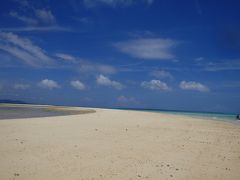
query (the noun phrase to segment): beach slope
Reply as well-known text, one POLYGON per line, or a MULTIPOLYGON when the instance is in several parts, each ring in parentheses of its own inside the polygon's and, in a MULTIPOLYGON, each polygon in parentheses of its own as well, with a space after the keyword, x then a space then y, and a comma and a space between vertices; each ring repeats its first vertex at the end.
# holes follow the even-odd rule
POLYGON ((121 110, 95 109, 96 113, 51 117, 22 119, 10 120, 0 120, 0 179, 3 180, 34 180, 62 180, 83 179, 88 180, 107 179, 117 179, 121 180, 126 179, 159 179, 230 180, 240 180, 240 126, 232 123, 216 121, 204 120, 188 117, 156 113, 121 110))

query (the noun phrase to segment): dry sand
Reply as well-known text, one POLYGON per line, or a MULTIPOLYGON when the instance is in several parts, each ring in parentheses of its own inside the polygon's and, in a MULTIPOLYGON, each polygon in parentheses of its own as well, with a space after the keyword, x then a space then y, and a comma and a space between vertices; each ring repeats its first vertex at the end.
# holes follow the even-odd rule
POLYGON ((104 179, 117 179, 121 180, 130 179, 158 179, 211 180, 240 180, 240 126, 225 122, 195 119, 188 117, 156 113, 100 109, 96 109, 96 113, 53 117, 23 119, 13 120, 0 120, 0 180, 36 180, 41 179, 41 180, 104 179))

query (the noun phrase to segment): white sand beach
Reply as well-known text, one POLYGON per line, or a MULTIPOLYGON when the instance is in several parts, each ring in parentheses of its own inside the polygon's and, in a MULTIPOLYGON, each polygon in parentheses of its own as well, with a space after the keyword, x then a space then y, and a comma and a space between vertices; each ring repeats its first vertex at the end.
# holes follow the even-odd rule
POLYGON ((156 113, 121 110, 96 109, 95 113, 53 117, 35 118, 8 120, 0 120, 0 180, 79 180, 115 179, 119 180, 130 179, 134 180, 139 179, 150 179, 157 180, 161 179, 200 180, 240 180, 240 126, 232 123, 197 119, 189 117, 156 113))

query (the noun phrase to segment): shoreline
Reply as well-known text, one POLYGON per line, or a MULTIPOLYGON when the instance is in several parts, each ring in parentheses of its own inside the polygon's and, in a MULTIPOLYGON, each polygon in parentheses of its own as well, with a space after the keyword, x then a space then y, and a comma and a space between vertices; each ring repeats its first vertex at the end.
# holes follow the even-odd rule
POLYGON ((234 113, 230 113, 214 112, 209 112, 191 111, 187 111, 167 110, 149 109, 123 109, 113 108, 113 110, 125 110, 141 112, 148 112, 157 113, 173 115, 186 117, 190 117, 195 119, 208 120, 218 121, 229 122, 237 123, 238 120, 233 118, 223 118, 208 116, 195 115, 195 113, 212 114, 230 115, 234 116, 235 118, 235 114, 234 113), (186 113, 188 114, 185 114, 186 113))
POLYGON ((92 109, 85 109, 81 108, 77 109, 74 109, 70 107, 58 106, 44 105, 26 105, 14 104, 8 105, 10 104, 3 104, 5 105, 0 105, 0 120, 8 119, 9 120, 16 119, 20 119, 37 118, 63 116, 74 115, 90 113, 95 113, 96 111, 92 109))
MULTIPOLYGON (((240 124, 240 120, 231 119, 227 118, 211 118, 207 116, 182 114, 181 113, 181 112, 185 113, 184 112, 188 113, 188 111, 179 111, 180 113, 174 113, 178 111, 170 111, 153 110, 135 109, 110 108, 100 108, 88 107, 70 106, 50 105, 46 105, 36 104, 38 105, 32 104, 12 104, 2 103, 0 106, 5 107, 21 107, 38 108, 42 108, 47 110, 45 111, 62 112, 66 112, 66 114, 62 115, 55 115, 57 116, 61 116, 74 115, 88 113, 94 113, 96 109, 113 110, 133 111, 134 112, 143 112, 163 114, 172 115, 177 117, 179 116, 187 118, 199 119, 202 120, 214 121, 229 122, 233 124, 239 125, 240 124)), ((193 111, 189 111, 189 113, 196 113, 193 111)), ((206 113, 216 113, 214 112, 203 112, 206 113)), ((38 118, 36 117, 26 117, 29 118, 38 118)), ((222 114, 230 114, 228 113, 219 113, 222 114)), ((48 116, 41 116, 44 117, 50 117, 48 116)), ((201 112, 196 112, 199 113, 201 112)), ((18 119, 20 118, 15 118, 18 119)), ((0 119, 3 120, 5 119, 0 119)))
MULTIPOLYGON (((205 179, 209 180, 216 179, 223 180, 227 179, 240 180, 240 127, 228 122, 217 121, 213 120, 205 120, 182 116, 151 112, 105 109, 97 108, 81 108, 83 109, 92 109, 96 111, 95 113, 50 117, 42 117, 17 120, 0 120, 0 179, 22 179, 26 180, 35 179, 39 180, 48 179, 98 179, 166 179, 205 179)), ((80 109, 81 107, 70 107, 74 110, 80 109)))

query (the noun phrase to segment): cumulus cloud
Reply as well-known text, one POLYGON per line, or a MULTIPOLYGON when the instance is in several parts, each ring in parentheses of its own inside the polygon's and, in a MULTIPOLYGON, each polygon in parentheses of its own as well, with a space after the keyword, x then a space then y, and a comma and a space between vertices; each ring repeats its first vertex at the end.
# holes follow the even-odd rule
POLYGON ((206 86, 198 82, 192 81, 187 81, 189 82, 185 81, 181 81, 179 86, 180 86, 181 89, 186 90, 191 90, 203 92, 208 92, 209 90, 210 89, 206 86))
POLYGON ((154 90, 158 90, 167 91, 172 89, 166 84, 166 83, 159 80, 153 80, 149 81, 143 81, 141 84, 142 87, 147 89, 154 90))
POLYGON ((150 72, 150 75, 160 79, 167 79, 171 80, 174 79, 173 75, 171 73, 164 70, 157 70, 150 72))
POLYGON ((39 86, 43 88, 50 89, 50 90, 56 88, 60 88, 60 87, 57 82, 52 80, 46 79, 42 80, 41 80, 39 84, 39 86))
POLYGON ((13 33, 10 33, 0 32, 0 49, 6 52, 7 52, 13 56, 17 57, 20 60, 29 65, 34 66, 48 65, 52 63, 53 61, 53 59, 47 55, 45 51, 39 47, 33 44, 29 39, 20 37, 17 35, 13 33))
POLYGON ((119 82, 111 80, 107 77, 101 74, 101 75, 98 76, 96 80, 97 84, 104 86, 107 86, 112 87, 119 90, 123 89, 125 87, 119 82))
POLYGON ((137 3, 144 3, 148 5, 150 5, 155 1, 153 0, 84 0, 84 2, 85 6, 90 8, 91 7, 96 7, 98 5, 106 5, 111 7, 124 6, 130 6, 137 3))
POLYGON ((80 90, 84 90, 86 88, 84 84, 80 81, 78 80, 74 80, 76 81, 72 81, 70 82, 71 86, 75 88, 76 89, 80 90))
POLYGON ((30 85, 28 84, 23 84, 17 83, 19 84, 14 84, 14 88, 16 89, 23 90, 30 88, 30 85))
POLYGON ((142 59, 157 60, 173 60, 176 56, 171 52, 173 48, 177 45, 177 42, 173 40, 169 39, 153 38, 138 38, 140 39, 131 40, 120 42, 115 43, 114 46, 116 48, 120 51, 133 57, 142 59))

